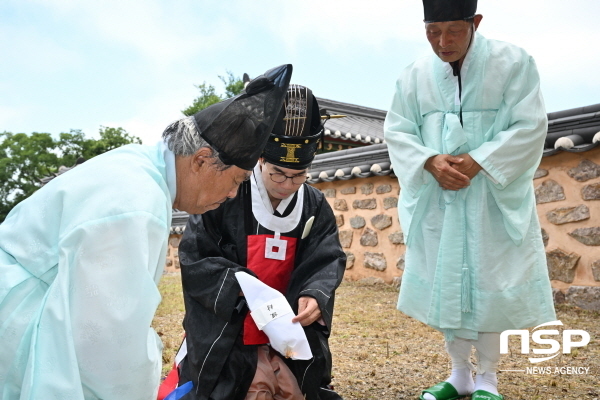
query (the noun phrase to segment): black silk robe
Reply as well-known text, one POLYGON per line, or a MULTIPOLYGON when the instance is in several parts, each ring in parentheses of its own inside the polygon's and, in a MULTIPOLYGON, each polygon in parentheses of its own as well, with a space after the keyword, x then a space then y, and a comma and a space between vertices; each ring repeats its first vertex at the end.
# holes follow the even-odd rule
MULTIPOLYGON (((179 254, 186 312, 184 320, 188 353, 180 367, 180 385, 192 380, 195 388, 182 399, 189 400, 244 399, 255 373, 257 361, 257 346, 242 344, 242 328, 248 309, 244 298, 239 296, 241 289, 234 275, 239 270, 255 275, 246 267, 246 233, 244 215, 244 184, 236 196, 217 209, 204 214, 191 216, 179 246, 179 254)), ((331 330, 335 291, 343 277, 346 257, 340 245, 337 228, 332 210, 321 192, 305 184, 302 214, 298 227, 284 235, 298 238, 294 267, 285 296, 297 315, 298 297, 309 296, 317 300, 325 326, 316 322, 304 328, 313 354, 312 360, 285 360, 297 379, 302 391, 308 400, 341 399, 330 387, 332 362, 328 341, 331 330), (315 217, 310 233, 306 238, 300 239, 307 221, 315 217)), ((252 218, 252 233, 271 234, 274 233, 261 226, 252 218)), ((295 198, 284 214, 295 205, 295 198)))

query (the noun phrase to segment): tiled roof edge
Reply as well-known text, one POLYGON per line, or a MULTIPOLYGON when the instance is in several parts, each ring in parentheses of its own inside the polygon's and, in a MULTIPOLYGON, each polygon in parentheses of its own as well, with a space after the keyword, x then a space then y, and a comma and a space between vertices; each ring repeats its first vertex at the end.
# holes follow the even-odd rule
POLYGON ((351 115, 383 120, 384 120, 388 111, 362 106, 316 97, 320 108, 341 113, 346 113, 351 115))

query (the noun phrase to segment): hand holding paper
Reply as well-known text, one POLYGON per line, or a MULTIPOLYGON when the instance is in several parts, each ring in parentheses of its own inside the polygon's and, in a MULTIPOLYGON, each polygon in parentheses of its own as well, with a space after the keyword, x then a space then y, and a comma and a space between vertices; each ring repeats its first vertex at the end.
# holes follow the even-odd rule
POLYGON ((295 316, 285 297, 278 291, 270 287, 259 280, 244 272, 239 272, 235 274, 251 311, 251 315, 258 327, 268 336, 271 346, 284 356, 302 360, 312 359, 312 354, 305 333, 300 323, 291 321, 295 316))

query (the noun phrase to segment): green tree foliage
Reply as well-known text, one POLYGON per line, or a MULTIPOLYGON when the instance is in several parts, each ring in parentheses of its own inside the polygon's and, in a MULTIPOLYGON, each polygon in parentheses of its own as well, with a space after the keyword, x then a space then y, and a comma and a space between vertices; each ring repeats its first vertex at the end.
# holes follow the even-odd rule
POLYGON ((27 198, 42 186, 41 179, 52 175, 57 172, 61 166, 73 166, 79 157, 88 159, 112 149, 131 143, 142 143, 139 138, 128 134, 123 128, 100 127, 100 139, 88 139, 81 130, 72 130, 68 133, 61 133, 56 141, 49 133, 34 133, 30 134, 5 132, 0 133, 0 223, 4 220, 9 211, 20 202, 27 198))
POLYGON ((219 76, 219 78, 225 86, 225 93, 222 95, 217 94, 214 86, 205 82, 200 85, 196 85, 200 92, 200 95, 194 100, 192 105, 181 112, 185 115, 190 116, 204 109, 211 105, 241 93, 244 88, 244 83, 239 77, 235 77, 231 71, 227 71, 227 77, 219 76))

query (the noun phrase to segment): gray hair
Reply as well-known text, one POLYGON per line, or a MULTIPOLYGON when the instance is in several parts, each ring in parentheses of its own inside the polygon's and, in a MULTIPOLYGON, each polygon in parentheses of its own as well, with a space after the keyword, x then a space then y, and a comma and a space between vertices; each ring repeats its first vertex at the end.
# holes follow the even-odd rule
POLYGON ((218 151, 211 146, 200 134, 195 123, 193 116, 189 116, 176 121, 170 124, 163 132, 162 137, 168 147, 175 155, 184 157, 191 156, 204 147, 210 149, 211 153, 210 158, 214 159, 213 165, 220 171, 224 171, 232 166, 224 164, 219 157, 218 151))

